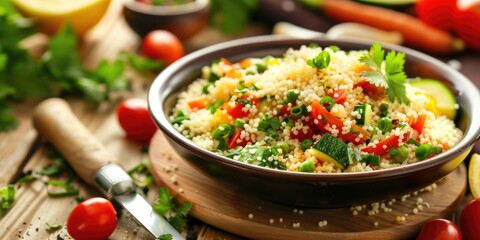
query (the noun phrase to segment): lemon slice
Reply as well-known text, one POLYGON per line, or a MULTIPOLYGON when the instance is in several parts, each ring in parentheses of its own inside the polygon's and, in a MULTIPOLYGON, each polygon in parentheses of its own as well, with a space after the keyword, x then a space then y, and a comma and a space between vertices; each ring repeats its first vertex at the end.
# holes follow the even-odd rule
POLYGON ((43 32, 50 35, 55 34, 68 20, 72 23, 74 30, 77 35, 81 36, 99 22, 109 6, 110 0, 12 0, 13 4, 17 7, 22 14, 37 21, 39 25, 39 31, 43 32))
POLYGON ((480 196, 480 155, 476 153, 474 153, 471 158, 470 160, 468 172, 468 176, 469 184, 472 196, 475 198, 479 198, 480 196))

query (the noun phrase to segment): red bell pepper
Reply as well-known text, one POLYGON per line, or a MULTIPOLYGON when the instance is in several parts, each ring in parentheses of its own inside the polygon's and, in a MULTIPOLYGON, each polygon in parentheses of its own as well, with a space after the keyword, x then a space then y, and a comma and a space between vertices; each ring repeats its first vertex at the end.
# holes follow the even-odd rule
MULTIPOLYGON (((376 155, 383 155, 387 153, 388 153, 389 149, 398 147, 400 142, 399 141, 400 137, 396 135, 393 135, 389 137, 385 139, 384 139, 375 145, 373 146, 369 146, 362 149, 360 150, 363 152, 368 153, 372 153, 376 155)), ((411 132, 406 132, 403 136, 402 142, 406 142, 409 138, 411 132)))
POLYGON ((341 89, 337 89, 330 93, 328 95, 334 99, 336 104, 341 104, 345 103, 347 94, 346 94, 345 90, 341 89))
POLYGON ((236 132, 230 137, 229 144, 228 148, 231 149, 235 148, 239 146, 244 147, 246 146, 248 142, 245 138, 244 136, 242 139, 242 135, 245 136, 249 133, 244 132, 246 131, 245 130, 241 130, 236 132))
POLYGON ((338 138, 351 142, 355 144, 361 144, 366 141, 370 137, 370 133, 362 128, 354 124, 351 125, 351 131, 345 134, 341 132, 344 125, 343 121, 332 114, 324 107, 317 101, 310 105, 312 109, 310 115, 312 121, 317 120, 316 126, 322 131, 327 131, 326 127, 327 125, 334 126, 339 130, 338 138), (360 137, 358 136, 363 135, 360 137))

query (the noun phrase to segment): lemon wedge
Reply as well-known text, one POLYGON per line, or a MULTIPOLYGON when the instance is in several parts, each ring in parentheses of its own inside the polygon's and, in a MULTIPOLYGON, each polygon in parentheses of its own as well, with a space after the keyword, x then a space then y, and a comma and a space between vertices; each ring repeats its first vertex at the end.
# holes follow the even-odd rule
POLYGON ((468 176, 469 184, 472 196, 475 198, 480 198, 480 155, 476 153, 474 153, 471 158, 470 160, 468 172, 468 176))
POLYGON ((39 31, 51 35, 55 34, 67 21, 70 21, 76 34, 81 37, 89 30, 98 23, 105 13, 111 0, 12 0, 13 4, 17 7, 20 12, 27 17, 34 19, 39 25, 39 31))

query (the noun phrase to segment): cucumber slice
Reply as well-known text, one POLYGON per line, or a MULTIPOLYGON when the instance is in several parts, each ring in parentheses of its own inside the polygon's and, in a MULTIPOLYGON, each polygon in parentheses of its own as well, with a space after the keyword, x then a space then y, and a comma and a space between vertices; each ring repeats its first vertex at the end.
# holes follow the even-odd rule
POLYGON ((356 0, 359 2, 363 2, 363 3, 379 5, 384 6, 389 6, 393 7, 398 6, 402 6, 414 4, 417 0, 356 0))
POLYGON ((340 169, 345 169, 345 167, 334 159, 328 155, 314 148, 311 148, 306 151, 306 152, 313 156, 321 161, 328 162, 332 163, 334 166, 340 169))
POLYGON ((456 102, 455 97, 452 91, 443 83, 437 80, 433 79, 422 79, 409 82, 413 86, 425 90, 426 93, 435 100, 438 111, 442 114, 446 116, 450 119, 454 119, 455 118, 458 106, 456 102))

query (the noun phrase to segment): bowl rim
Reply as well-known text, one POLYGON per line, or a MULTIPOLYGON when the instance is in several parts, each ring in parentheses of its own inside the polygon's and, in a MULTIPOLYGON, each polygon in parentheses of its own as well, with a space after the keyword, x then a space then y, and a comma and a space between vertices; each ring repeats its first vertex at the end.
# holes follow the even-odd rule
POLYGON ((195 0, 191 2, 185 4, 177 5, 170 5, 166 6, 160 5, 151 5, 135 1, 137 0, 123 0, 124 6, 134 11, 149 15, 168 16, 180 15, 192 13, 202 11, 200 10, 206 9, 209 5, 209 0, 195 0))
MULTIPOLYGON (((161 94, 160 90, 167 80, 184 66, 206 55, 221 51, 225 51, 233 48, 255 46, 259 44, 270 44, 278 47, 283 44, 282 48, 288 49, 287 44, 298 45, 303 42, 305 46, 310 42, 338 43, 371 46, 372 41, 360 39, 336 39, 322 38, 309 39, 270 35, 248 37, 229 41, 209 46, 191 53, 176 61, 161 72, 154 80, 148 92, 148 106, 152 118, 165 135, 196 155, 208 161, 215 159, 228 167, 246 169, 251 173, 286 179, 304 181, 331 181, 342 182, 354 180, 363 181, 368 181, 398 177, 416 172, 425 171, 432 167, 441 165, 456 157, 470 151, 473 145, 480 137, 480 108, 472 108, 469 124, 463 132, 463 136, 459 143, 447 151, 426 160, 401 166, 364 172, 318 173, 307 173, 281 170, 258 166, 238 161, 222 156, 198 146, 178 132, 170 123, 161 103, 161 94)), ((398 52, 404 52, 407 56, 422 60, 439 67, 440 71, 452 74, 456 82, 448 81, 457 86, 461 86, 464 91, 458 94, 467 94, 472 103, 480 101, 480 93, 477 87, 467 78, 462 74, 445 63, 431 56, 406 47, 385 43, 381 43, 386 50, 394 50, 398 52)), ((164 96, 163 101, 168 97, 164 96)))

